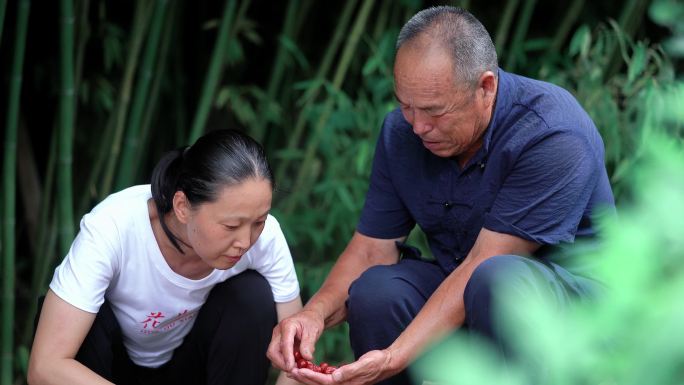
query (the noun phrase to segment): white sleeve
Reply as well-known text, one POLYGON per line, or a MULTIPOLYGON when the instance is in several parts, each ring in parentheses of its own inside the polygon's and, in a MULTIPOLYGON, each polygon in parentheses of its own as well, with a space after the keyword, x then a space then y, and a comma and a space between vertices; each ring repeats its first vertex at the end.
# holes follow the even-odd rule
POLYGON ((56 269, 49 288, 58 296, 70 304, 82 310, 92 313, 97 313, 104 300, 105 293, 118 268, 119 256, 121 252, 118 229, 110 218, 105 215, 89 213, 85 215, 80 223, 80 230, 64 260, 56 269))
POLYGON ((275 302, 288 302, 295 299, 299 294, 300 289, 294 265, 290 251, 283 233, 278 222, 273 216, 269 215, 266 221, 265 227, 259 239, 254 245, 252 250, 251 267, 265 277, 271 286, 275 302))

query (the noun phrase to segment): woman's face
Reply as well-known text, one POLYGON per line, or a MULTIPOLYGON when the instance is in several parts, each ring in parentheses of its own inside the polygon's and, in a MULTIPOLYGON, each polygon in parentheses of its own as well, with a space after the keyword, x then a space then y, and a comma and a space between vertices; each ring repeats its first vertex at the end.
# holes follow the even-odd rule
POLYGON ((215 269, 225 270, 234 266, 242 256, 257 240, 264 228, 266 219, 271 207, 272 197, 272 185, 267 179, 255 178, 246 180, 237 185, 224 188, 219 194, 216 201, 195 206, 179 204, 180 213, 179 220, 186 224, 188 243, 199 257, 208 265, 215 269))

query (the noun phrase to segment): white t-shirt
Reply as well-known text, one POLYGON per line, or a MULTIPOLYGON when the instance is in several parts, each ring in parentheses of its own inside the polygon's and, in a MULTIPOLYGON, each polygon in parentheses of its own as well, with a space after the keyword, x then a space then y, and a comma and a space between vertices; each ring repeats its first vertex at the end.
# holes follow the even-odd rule
POLYGON ((63 262, 56 268, 50 287, 55 294, 75 307, 96 314, 106 297, 122 329, 123 341, 133 362, 140 366, 157 367, 170 360, 174 349, 178 347, 191 328, 199 310, 215 285, 248 269, 256 270, 269 282, 276 302, 288 302, 299 296, 299 286, 290 252, 277 220, 269 214, 262 233, 256 242, 231 269, 214 270, 206 277, 196 280, 186 278, 173 272, 162 255, 152 230, 147 203, 151 196, 150 185, 132 187, 111 195, 81 219, 80 230, 63 262))

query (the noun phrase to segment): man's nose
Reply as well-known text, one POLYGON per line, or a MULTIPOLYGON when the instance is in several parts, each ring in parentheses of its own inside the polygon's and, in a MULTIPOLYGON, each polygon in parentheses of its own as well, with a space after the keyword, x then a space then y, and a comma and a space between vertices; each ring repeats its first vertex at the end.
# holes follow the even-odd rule
POLYGON ((414 134, 421 136, 430 131, 434 128, 434 123, 432 118, 426 113, 418 109, 413 109, 412 114, 413 119, 412 124, 414 134))

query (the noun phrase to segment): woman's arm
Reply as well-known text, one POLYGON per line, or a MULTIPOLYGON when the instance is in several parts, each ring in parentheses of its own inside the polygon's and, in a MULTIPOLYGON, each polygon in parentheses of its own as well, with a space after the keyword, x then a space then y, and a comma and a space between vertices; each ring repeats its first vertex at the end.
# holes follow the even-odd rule
POLYGON ((111 384, 74 359, 81 345, 94 321, 96 314, 85 312, 71 305, 57 296, 49 289, 43 304, 30 356, 28 371, 28 383, 32 385, 41 384, 68 384, 72 385, 87 384, 111 384))
MULTIPOLYGON (((302 309, 302 302, 299 296, 296 299, 289 302, 283 303, 276 303, 276 307, 278 322, 287 317, 298 312, 298 311, 302 309)), ((299 385, 300 383, 294 380, 287 377, 285 372, 280 372, 280 373, 276 382, 276 385, 299 385)))

